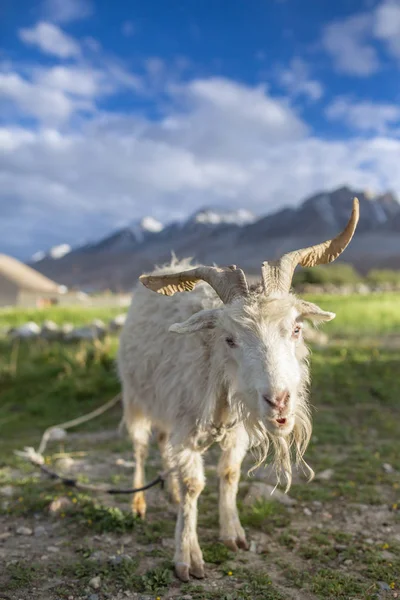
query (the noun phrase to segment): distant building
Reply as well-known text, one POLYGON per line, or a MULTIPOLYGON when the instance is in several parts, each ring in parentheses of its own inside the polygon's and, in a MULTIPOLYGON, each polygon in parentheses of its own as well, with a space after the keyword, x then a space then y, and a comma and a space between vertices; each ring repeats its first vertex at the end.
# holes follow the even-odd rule
POLYGON ((59 303, 60 299, 64 297, 67 291, 67 288, 54 282, 30 267, 11 257, 0 254, 0 307, 4 306, 41 307, 59 303))

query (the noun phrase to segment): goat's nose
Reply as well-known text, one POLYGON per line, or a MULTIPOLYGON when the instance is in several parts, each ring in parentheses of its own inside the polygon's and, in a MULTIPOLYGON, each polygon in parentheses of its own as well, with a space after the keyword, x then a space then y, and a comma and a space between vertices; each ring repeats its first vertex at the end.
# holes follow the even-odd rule
POLYGON ((289 400, 290 395, 288 390, 284 390, 275 394, 267 395, 263 395, 264 400, 271 406, 279 410, 282 410, 286 408, 289 400))

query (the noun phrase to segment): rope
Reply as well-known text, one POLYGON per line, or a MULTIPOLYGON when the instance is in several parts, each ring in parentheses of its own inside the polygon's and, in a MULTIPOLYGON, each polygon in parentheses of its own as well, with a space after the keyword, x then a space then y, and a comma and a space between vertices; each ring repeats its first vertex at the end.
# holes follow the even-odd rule
POLYGON ((42 437, 40 445, 39 444, 38 454, 43 455, 44 452, 47 446, 48 441, 52 439, 63 439, 65 436, 65 430, 69 429, 91 420, 99 416, 110 409, 121 400, 121 394, 119 393, 112 399, 100 407, 89 413, 80 417, 74 419, 46 429, 42 437), (51 433, 55 434, 53 437, 51 433))
POLYGON ((161 473, 153 480, 144 486, 139 488, 134 488, 124 489, 108 487, 102 484, 96 485, 82 483, 75 479, 63 476, 51 470, 45 466, 45 460, 43 454, 47 446, 48 441, 53 440, 60 440, 66 437, 66 430, 91 420, 99 416, 113 407, 121 400, 121 393, 114 397, 114 398, 95 410, 87 414, 77 418, 46 429, 42 436, 38 451, 31 447, 25 447, 23 451, 14 450, 15 454, 38 468, 45 474, 52 479, 56 479, 68 487, 73 487, 80 490, 99 492, 110 494, 134 494, 148 489, 160 483, 162 490, 164 487, 165 478, 172 469, 165 473, 161 473))

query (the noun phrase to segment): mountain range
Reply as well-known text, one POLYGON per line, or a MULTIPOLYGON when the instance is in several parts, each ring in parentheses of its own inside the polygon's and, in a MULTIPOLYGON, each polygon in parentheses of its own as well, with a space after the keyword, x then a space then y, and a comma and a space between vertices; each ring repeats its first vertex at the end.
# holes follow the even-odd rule
POLYGON ((62 284, 90 292, 111 289, 115 291, 125 291, 131 289, 141 273, 169 260, 173 251, 180 258, 191 256, 200 263, 225 265, 234 263, 240 266, 250 275, 259 274, 262 260, 273 259, 287 251, 315 244, 336 235, 345 225, 350 214, 353 196, 357 196, 360 201, 360 220, 355 236, 340 260, 353 264, 362 274, 373 268, 400 268, 400 203, 392 193, 378 194, 342 187, 332 191, 315 194, 297 206, 285 208, 261 218, 256 218, 247 208, 229 211, 214 207, 203 208, 182 223, 174 222, 164 226, 152 217, 146 217, 114 232, 101 240, 71 249, 65 243, 44 253, 37 253, 29 264, 40 272, 62 284))

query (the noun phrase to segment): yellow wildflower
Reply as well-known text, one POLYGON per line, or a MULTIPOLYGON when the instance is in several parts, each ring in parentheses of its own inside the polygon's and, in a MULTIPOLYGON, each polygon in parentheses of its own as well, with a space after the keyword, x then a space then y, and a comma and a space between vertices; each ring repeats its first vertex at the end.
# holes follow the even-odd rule
POLYGON ((228 573, 228 576, 232 576, 233 574, 233 572, 232 571, 228 571, 227 575, 228 573))
POLYGON ((385 550, 389 548, 389 544, 385 543, 384 545, 383 543, 382 549, 385 550))

